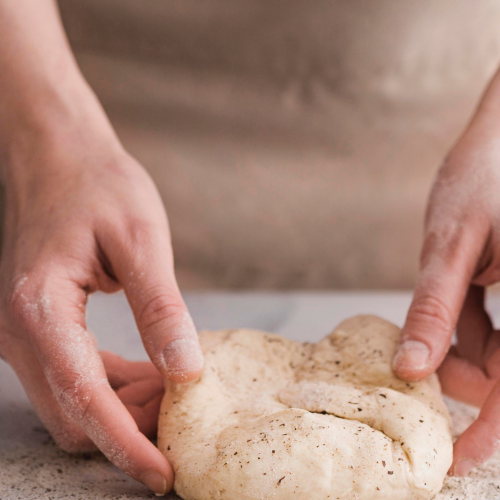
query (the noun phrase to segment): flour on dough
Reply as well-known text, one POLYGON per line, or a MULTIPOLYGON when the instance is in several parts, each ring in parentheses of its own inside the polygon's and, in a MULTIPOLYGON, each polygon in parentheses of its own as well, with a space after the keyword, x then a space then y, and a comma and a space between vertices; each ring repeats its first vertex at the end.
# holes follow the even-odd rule
POLYGON ((434 375, 419 383, 407 383, 395 377, 390 366, 400 332, 397 327, 375 316, 358 316, 341 323, 333 333, 317 344, 300 344, 273 334, 250 330, 233 330, 201 333, 200 338, 205 357, 205 370, 200 380, 187 384, 171 384, 164 397, 159 420, 159 447, 175 470, 175 490, 184 500, 354 500, 428 500, 438 493, 452 461, 452 440, 449 415, 441 397, 438 380, 434 375))

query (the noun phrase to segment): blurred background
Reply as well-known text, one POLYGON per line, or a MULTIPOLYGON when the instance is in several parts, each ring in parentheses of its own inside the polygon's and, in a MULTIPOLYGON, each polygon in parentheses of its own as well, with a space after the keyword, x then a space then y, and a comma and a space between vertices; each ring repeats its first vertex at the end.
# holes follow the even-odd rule
POLYGON ((481 93, 500 61, 500 0, 168 0, 59 0, 63 21, 81 69, 102 102, 127 149, 141 161, 157 183, 168 212, 172 230, 178 278, 182 288, 337 289, 412 288, 416 273, 426 199, 435 171, 466 124, 481 93))

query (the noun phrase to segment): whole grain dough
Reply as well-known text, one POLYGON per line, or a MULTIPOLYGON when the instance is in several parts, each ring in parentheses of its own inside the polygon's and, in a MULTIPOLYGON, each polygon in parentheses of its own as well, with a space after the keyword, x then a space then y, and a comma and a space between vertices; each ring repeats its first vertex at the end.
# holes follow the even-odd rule
POLYGON ((375 316, 357 316, 340 324, 333 333, 317 344, 300 344, 273 334, 250 330, 202 332, 200 336, 206 364, 200 380, 184 385, 172 383, 165 394, 159 420, 159 447, 175 469, 175 491, 185 500, 312 500, 334 499, 379 500, 429 499, 439 492, 452 461, 452 440, 449 415, 441 397, 438 380, 434 375, 419 383, 407 383, 395 377, 390 366, 400 332, 396 326, 375 316))

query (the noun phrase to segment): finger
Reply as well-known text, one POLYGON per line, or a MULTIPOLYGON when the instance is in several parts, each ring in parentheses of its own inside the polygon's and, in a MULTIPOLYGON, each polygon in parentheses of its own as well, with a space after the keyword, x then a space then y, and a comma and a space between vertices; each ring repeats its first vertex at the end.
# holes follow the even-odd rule
POLYGON ((148 379, 156 379, 163 380, 159 372, 151 362, 132 362, 125 359, 116 354, 105 351, 100 351, 101 358, 103 362, 110 384, 115 390, 132 382, 148 379))
POLYGON ((169 464, 159 451, 139 430, 133 418, 108 383, 103 364, 90 335, 85 328, 84 315, 81 305, 85 299, 83 290, 65 279, 58 279, 62 271, 53 269, 54 275, 41 279, 33 279, 33 283, 28 282, 22 286, 25 290, 16 306, 18 313, 30 335, 38 360, 57 400, 63 411, 80 426, 110 461, 132 477, 142 482, 156 493, 164 494, 172 485, 173 473, 169 464))
POLYGON ((500 446, 500 382, 497 382, 484 404, 476 421, 459 437, 454 446, 454 458, 452 466, 450 470, 453 475, 464 476, 468 474, 473 468, 489 459, 500 446))
POLYGON ((439 368, 438 373, 443 393, 457 400, 479 407, 481 407, 495 385, 496 381, 489 378, 481 368, 469 362, 468 360, 461 358, 450 352, 445 359, 439 368))
POLYGON ((127 405, 132 405, 140 407, 145 405, 151 400, 159 396, 163 395, 164 390, 163 381, 160 377, 153 379, 147 379, 131 383, 131 384, 121 387, 117 392, 118 396, 123 403, 127 405))
POLYGON ((136 422, 141 432, 149 438, 155 438, 157 433, 158 417, 163 396, 164 395, 160 394, 141 407, 132 405, 127 405, 128 410, 136 422))
POLYGON ((414 295, 402 333, 400 343, 393 361, 393 367, 396 374, 403 379, 414 381, 424 378, 434 372, 442 362, 449 348, 454 330, 470 283, 485 243, 488 229, 483 221, 466 222, 452 231, 451 235, 438 231, 430 233, 426 238, 422 254, 422 263, 414 295))
POLYGON ((472 285, 470 287, 457 323, 457 337, 458 341, 457 348, 460 357, 465 359, 478 366, 483 367, 485 348, 492 333, 493 328, 491 320, 484 307, 485 289, 482 287, 472 285))
POLYGON ((165 219, 161 224, 153 225, 148 221, 132 221, 127 229, 119 233, 113 227, 98 235, 101 247, 111 261, 114 271, 126 294, 134 314, 144 344, 150 358, 161 373, 170 380, 176 382, 186 382, 199 376, 203 367, 203 357, 194 325, 179 291, 175 278, 167 223, 165 219))
POLYGON ((500 332, 495 330, 490 338, 490 341, 485 352, 485 368, 489 378, 495 380, 500 379, 500 332))
POLYGON ((62 410, 53 393, 51 388, 35 355, 29 345, 23 343, 16 346, 11 346, 6 356, 7 361, 16 373, 32 405, 43 424, 59 447, 69 453, 78 453, 96 451, 96 446, 80 427, 73 422, 62 410))
POLYGON ((135 362, 130 362, 112 353, 101 352, 101 358, 108 361, 104 362, 108 378, 113 388, 112 380, 124 381, 116 392, 120 399, 134 419, 140 431, 150 439, 156 436, 159 409, 164 392, 163 379, 159 372, 151 363, 135 362), (112 373, 116 370, 120 372, 112 373))

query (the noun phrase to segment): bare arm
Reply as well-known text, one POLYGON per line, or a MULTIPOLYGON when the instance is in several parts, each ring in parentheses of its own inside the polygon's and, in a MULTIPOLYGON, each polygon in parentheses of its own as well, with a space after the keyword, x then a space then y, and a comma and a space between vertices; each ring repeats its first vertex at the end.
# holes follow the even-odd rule
POLYGON ((60 128, 64 120, 81 119, 91 119, 102 127, 102 131, 112 135, 112 130, 98 102, 80 72, 72 54, 62 28, 55 2, 51 0, 0 0, 0 65, 2 69, 0 76, 0 139, 3 153, 22 146, 22 141, 26 140, 28 134, 41 133, 46 130, 60 128))
POLYGON ((173 475, 170 464, 144 435, 154 431, 162 388, 162 378, 185 382, 199 376, 203 363, 196 332, 176 284, 167 218, 155 186, 143 168, 124 151, 100 105, 78 69, 62 29, 54 0, 0 0, 0 166, 7 194, 5 233, 0 271, 0 355, 13 366, 40 417, 61 447, 71 452, 98 447, 117 466, 158 493, 164 493, 172 487, 173 475), (87 295, 96 289, 111 292, 123 287, 133 311, 147 351, 157 369, 150 364, 131 364, 109 354, 99 354, 84 321, 87 295))

